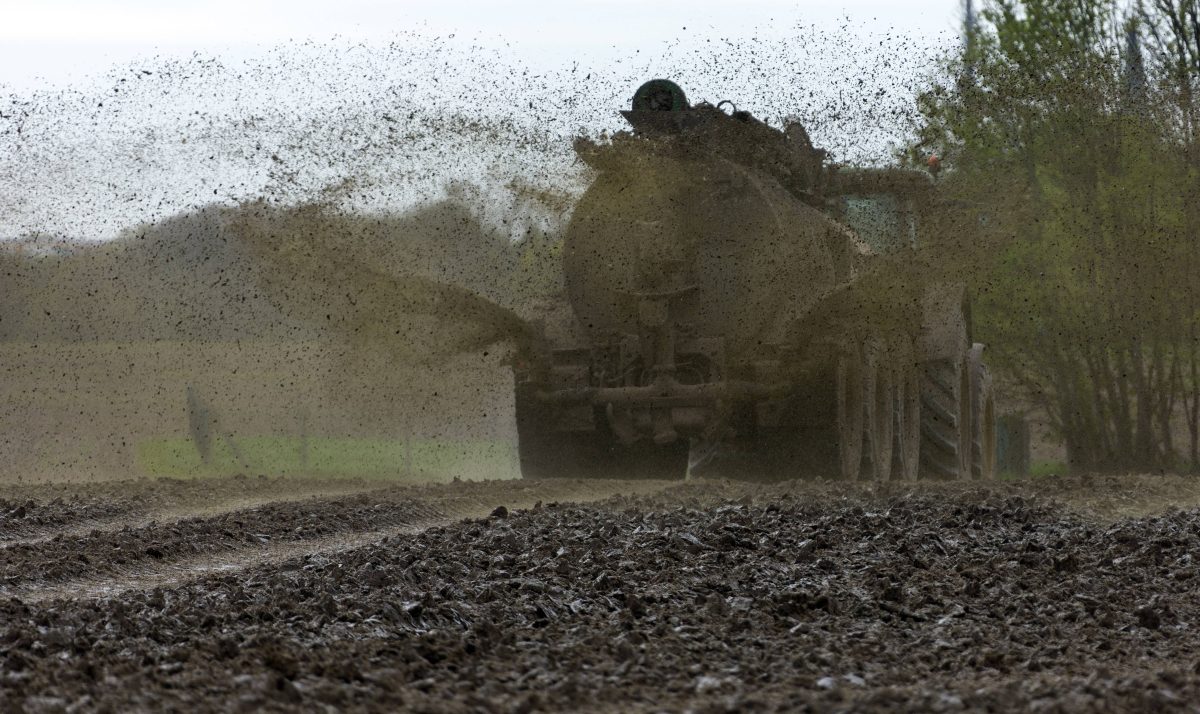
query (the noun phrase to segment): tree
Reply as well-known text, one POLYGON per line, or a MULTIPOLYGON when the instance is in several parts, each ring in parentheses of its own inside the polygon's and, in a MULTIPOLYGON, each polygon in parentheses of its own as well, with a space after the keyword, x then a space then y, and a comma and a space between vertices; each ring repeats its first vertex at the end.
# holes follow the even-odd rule
MULTIPOLYGON (((1200 4, 1195 0, 1153 0, 1149 6, 1139 0, 1136 9, 1136 15, 1149 40, 1151 58, 1169 105, 1172 99, 1176 110, 1173 120, 1183 151, 1180 156, 1188 169, 1189 189, 1185 195, 1186 224, 1190 227, 1200 225, 1200 192, 1195 179, 1200 170, 1200 125, 1197 114, 1196 90, 1200 77, 1200 4)), ((1181 386, 1189 439, 1189 460, 1194 470, 1200 470, 1200 326, 1192 319, 1187 341, 1185 383, 1181 386)), ((1200 242, 1193 233, 1184 265, 1194 277, 1200 270, 1200 242)), ((1200 314, 1200 304, 1194 289, 1190 294, 1189 315, 1200 314)))
MULTIPOLYGON (((950 195, 981 208, 993 233, 1006 237, 977 273, 977 328, 1004 374, 1045 412, 1066 441, 1071 468, 1092 471, 1159 470, 1180 465, 1174 429, 1181 411, 1195 414, 1197 297, 1194 282, 1196 216, 1190 194, 1198 176, 1181 150, 1186 143, 1176 130, 1179 103, 1162 92, 1163 62, 1154 62, 1152 83, 1139 53, 1140 17, 1122 21, 1111 0, 994 0, 986 5, 968 48, 951 66, 956 79, 919 97, 921 144, 935 148, 949 169, 942 185, 950 195)), ((1188 456, 1193 468, 1198 467, 1194 427, 1188 456)))

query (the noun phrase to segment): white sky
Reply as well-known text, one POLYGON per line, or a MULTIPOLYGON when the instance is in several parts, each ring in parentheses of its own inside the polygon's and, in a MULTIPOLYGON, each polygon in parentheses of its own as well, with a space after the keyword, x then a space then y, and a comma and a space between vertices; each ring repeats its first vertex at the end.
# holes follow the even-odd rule
POLYGON ((961 0, 787 2, 783 0, 612 0, 487 2, 483 0, 207 0, 0 0, 0 238, 43 232, 81 237, 109 237, 121 229, 214 202, 234 203, 283 185, 297 197, 345 177, 368 178, 380 193, 371 205, 396 209, 455 180, 502 185, 512 176, 544 186, 567 185, 580 174, 567 140, 578 131, 614 130, 623 126, 618 114, 638 84, 656 75, 678 79, 692 101, 729 99, 776 125, 786 116, 801 117, 817 142, 840 160, 879 161, 902 139, 917 80, 931 73, 929 59, 957 42, 961 0), (481 140, 451 121, 421 125, 424 109, 435 116, 459 115, 521 124, 508 143, 481 140), (530 127, 551 132, 551 149, 524 141, 530 127), (389 132, 402 128, 407 137, 396 142, 389 132))
POLYGON ((597 60, 661 47, 664 42, 702 36, 741 37, 783 34, 798 23, 836 30, 847 21, 859 31, 896 32, 923 43, 943 42, 957 34, 961 0, 832 0, 825 2, 774 0, 513 0, 505 3, 482 0, 204 0, 0 0, 0 84, 19 91, 73 84, 91 76, 102 75, 109 67, 146 57, 185 56, 195 53, 240 58, 287 41, 341 39, 384 40, 397 31, 465 35, 488 47, 503 46, 525 62, 558 64, 575 59, 597 60))

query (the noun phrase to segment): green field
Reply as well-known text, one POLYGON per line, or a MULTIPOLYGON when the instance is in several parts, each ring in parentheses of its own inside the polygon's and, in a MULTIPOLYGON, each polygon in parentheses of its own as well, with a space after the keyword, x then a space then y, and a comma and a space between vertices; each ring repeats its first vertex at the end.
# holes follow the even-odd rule
POLYGON ((1040 461, 1032 464, 1029 473, 1024 475, 1007 472, 1001 472, 998 477, 1003 480, 1019 480, 1027 478, 1055 478, 1068 474, 1068 468, 1066 463, 1061 461, 1040 461))
POLYGON ((451 480, 455 478, 511 478, 516 468, 515 445, 506 441, 394 440, 362 438, 310 438, 306 441, 296 437, 235 437, 237 455, 226 439, 219 439, 214 443, 209 463, 204 463, 191 440, 184 438, 153 439, 139 442, 136 452, 137 467, 144 473, 157 476, 195 477, 246 474, 292 474, 433 480, 451 480))

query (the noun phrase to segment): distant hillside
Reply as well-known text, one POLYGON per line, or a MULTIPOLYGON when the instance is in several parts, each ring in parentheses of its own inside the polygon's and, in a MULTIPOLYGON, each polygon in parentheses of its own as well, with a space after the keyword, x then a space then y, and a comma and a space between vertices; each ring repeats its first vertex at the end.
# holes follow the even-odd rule
MULTIPOLYGON (((286 306, 277 306, 261 291, 257 265, 229 227, 236 210, 213 205, 126 232, 120 239, 102 243, 69 244, 48 240, 42 244, 69 247, 43 251, 0 251, 0 341, 95 340, 175 340, 310 339, 323 336, 320 327, 290 314, 286 306)), ((520 249, 495 232, 487 229, 461 204, 445 200, 399 216, 359 217, 346 221, 348 235, 340 238, 355 257, 398 276, 414 273, 466 287, 497 302, 507 302, 513 294, 520 249)))

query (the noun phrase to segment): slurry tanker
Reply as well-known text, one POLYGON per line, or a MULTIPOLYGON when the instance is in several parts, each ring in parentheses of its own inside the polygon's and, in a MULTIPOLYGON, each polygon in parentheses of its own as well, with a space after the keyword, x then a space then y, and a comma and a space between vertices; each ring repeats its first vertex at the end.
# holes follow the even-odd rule
POLYGON ((991 477, 995 467, 995 410, 990 379, 981 359, 982 345, 972 344, 968 302, 961 273, 939 264, 939 245, 957 237, 938 204, 933 177, 926 171, 837 167, 797 123, 778 130, 728 103, 691 105, 677 84, 655 79, 639 87, 624 117, 630 128, 602 141, 577 138, 574 150, 596 175, 574 210, 561 245, 565 294, 545 304, 536 322, 543 338, 521 349, 514 363, 520 463, 525 478, 610 475, 655 477, 764 475, 888 479, 991 477))

